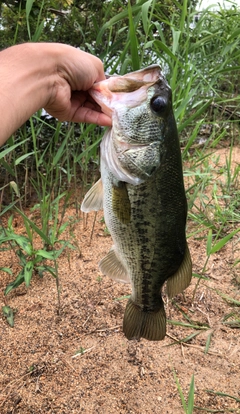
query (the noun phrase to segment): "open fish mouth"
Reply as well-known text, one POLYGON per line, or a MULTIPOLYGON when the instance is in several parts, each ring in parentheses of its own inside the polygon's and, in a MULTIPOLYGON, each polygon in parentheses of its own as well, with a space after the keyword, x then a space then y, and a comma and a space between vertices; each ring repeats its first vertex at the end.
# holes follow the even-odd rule
POLYGON ((110 116, 118 110, 123 93, 126 106, 130 108, 140 104, 146 100, 148 87, 150 87, 160 80, 164 80, 161 70, 160 65, 152 65, 144 69, 130 73, 123 76, 117 75, 110 76, 105 80, 94 84, 89 91, 90 94, 93 98, 100 106, 103 112, 110 116))

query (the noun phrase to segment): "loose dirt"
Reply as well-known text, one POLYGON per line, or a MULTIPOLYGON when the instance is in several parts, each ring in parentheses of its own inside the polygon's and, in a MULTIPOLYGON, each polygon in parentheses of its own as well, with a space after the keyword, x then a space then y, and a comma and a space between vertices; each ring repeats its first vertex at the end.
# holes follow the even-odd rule
MULTIPOLYGON (((240 284, 239 267, 232 264, 240 257, 239 235, 234 237, 224 248, 210 257, 204 276, 195 291, 199 278, 194 277, 188 289, 171 301, 164 298, 168 322, 166 338, 162 342, 128 341, 124 336, 122 330, 123 315, 130 289, 129 285, 119 284, 103 276, 98 269, 98 263, 112 245, 111 237, 106 234, 101 212, 97 215, 92 238, 91 233, 95 216, 91 213, 87 219, 82 215, 74 227, 74 239, 68 234, 80 250, 65 250, 59 260, 59 273, 61 289, 59 310, 55 280, 49 273, 42 278, 34 277, 28 290, 22 285, 4 299, 3 290, 13 278, 4 272, 0 272, 1 306, 7 304, 16 310, 14 328, 10 327, 1 314, 0 321, 0 414, 66 414, 89 413, 108 414, 121 413, 146 414, 150 413, 179 414, 184 412, 174 376, 174 371, 187 401, 190 383, 193 373, 195 382, 195 406, 194 413, 211 412, 217 413, 240 412, 240 326, 229 322, 240 319, 239 309, 220 294, 240 301, 239 288, 240 284)), ((192 257, 194 274, 201 274, 206 258, 206 240, 196 235, 189 238, 189 245, 192 257)), ((1 266, 9 266, 10 262, 15 277, 19 268, 15 255, 5 252, 1 257, 1 266)), ((17 215, 14 220, 16 231, 22 232, 21 221, 17 215)), ((74 208, 69 207, 66 218, 77 216, 74 208)), ((188 235, 192 230, 193 223, 188 223, 188 235)))

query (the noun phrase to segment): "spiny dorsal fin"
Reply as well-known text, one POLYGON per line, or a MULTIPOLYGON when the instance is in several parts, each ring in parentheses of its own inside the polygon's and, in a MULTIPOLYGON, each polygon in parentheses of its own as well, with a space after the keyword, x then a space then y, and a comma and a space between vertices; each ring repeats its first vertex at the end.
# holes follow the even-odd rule
POLYGON ((124 316, 123 325, 123 331, 125 335, 128 339, 139 339, 142 337, 148 340, 153 341, 163 340, 166 334, 166 316, 163 301, 161 301, 159 309, 155 312, 150 312, 144 311, 138 306, 130 299, 127 304, 124 316))
POLYGON ((121 223, 126 224, 130 223, 131 215, 131 207, 129 198, 127 190, 126 183, 124 182, 119 181, 117 186, 113 186, 112 189, 112 204, 113 212, 117 217, 121 223))
POLYGON ((99 266, 100 269, 102 273, 119 282, 126 283, 130 283, 129 277, 126 270, 124 266, 118 257, 117 258, 116 252, 114 246, 113 246, 106 256, 100 261, 99 266))
POLYGON ((87 193, 85 196, 81 206, 81 210, 86 213, 90 212, 91 211, 98 211, 103 209, 103 187, 101 178, 100 178, 87 193))
POLYGON ((191 281, 192 275, 192 263, 188 245, 186 245, 186 249, 183 261, 180 266, 176 273, 167 280, 167 294, 169 298, 171 298, 182 292, 182 291, 188 287, 191 281))

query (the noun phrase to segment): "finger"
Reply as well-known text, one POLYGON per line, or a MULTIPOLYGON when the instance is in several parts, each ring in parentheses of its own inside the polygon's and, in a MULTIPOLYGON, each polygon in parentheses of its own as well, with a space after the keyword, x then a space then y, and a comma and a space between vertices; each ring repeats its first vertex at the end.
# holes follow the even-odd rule
POLYGON ((82 107, 78 108, 74 115, 72 119, 73 122, 78 122, 93 123, 102 126, 110 126, 112 125, 112 121, 110 117, 101 112, 99 112, 90 108, 86 107, 82 107))

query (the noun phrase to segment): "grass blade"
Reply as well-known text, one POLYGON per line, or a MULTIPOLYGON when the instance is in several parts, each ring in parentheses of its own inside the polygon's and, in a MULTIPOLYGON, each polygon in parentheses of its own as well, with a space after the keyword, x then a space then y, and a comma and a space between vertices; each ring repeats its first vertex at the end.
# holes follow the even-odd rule
POLYGON ((136 31, 133 19, 132 12, 131 4, 130 0, 128 2, 128 11, 129 23, 130 45, 132 61, 132 68, 134 72, 140 68, 140 64, 138 52, 138 43, 136 33, 136 31))
POLYGON ((204 352, 206 354, 208 353, 211 341, 211 340, 213 333, 214 332, 210 332, 207 338, 207 339, 204 352))
POLYGON ((177 386, 178 392, 180 396, 182 405, 185 413, 187 414, 187 406, 185 400, 180 383, 176 374, 175 370, 173 368, 173 373, 175 381, 177 386))
POLYGON ((193 413, 194 405, 194 389, 195 391, 194 386, 194 375, 193 373, 191 380, 189 391, 188 398, 188 405, 187 414, 191 414, 193 413))
POLYGON ((210 250, 210 253, 208 254, 212 254, 218 252, 221 248, 225 246, 225 244, 239 232, 240 232, 240 228, 237 229, 233 231, 229 234, 216 243, 210 250))
POLYGON ((206 392, 220 396, 227 397, 233 399, 238 402, 240 402, 240 399, 234 396, 227 394, 228 393, 219 392, 212 390, 206 390, 206 392))
POLYGON ((34 264, 32 260, 31 260, 29 261, 28 261, 24 268, 24 278, 26 286, 29 287, 31 280, 33 272, 34 266, 34 264))

